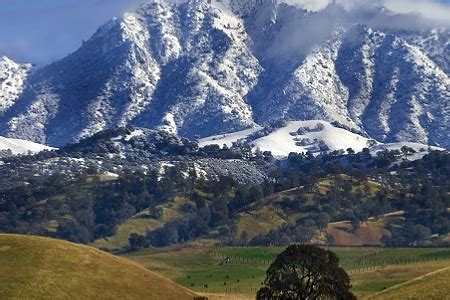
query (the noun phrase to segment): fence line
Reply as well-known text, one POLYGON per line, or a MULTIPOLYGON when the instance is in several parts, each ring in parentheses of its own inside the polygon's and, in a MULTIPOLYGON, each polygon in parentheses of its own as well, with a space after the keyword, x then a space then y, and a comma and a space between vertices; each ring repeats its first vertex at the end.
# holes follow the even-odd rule
POLYGON ((425 258, 403 259, 396 259, 381 261, 381 263, 379 263, 369 264, 365 266, 358 269, 354 269, 347 272, 352 275, 366 271, 383 268, 387 266, 397 265, 397 266, 401 265, 405 265, 416 264, 434 261, 442 261, 449 260, 449 258, 441 257, 443 258, 435 257, 431 257, 429 258, 425 258))
MULTIPOLYGON (((365 271, 381 267, 385 267, 387 265, 406 265, 416 263, 447 260, 450 258, 446 257, 436 257, 422 258, 418 257, 414 258, 391 258, 387 257, 384 259, 378 258, 382 254, 390 250, 386 248, 382 248, 373 252, 357 258, 354 262, 361 267, 348 271, 349 274, 359 273, 365 271)), ((222 252, 209 251, 205 254, 208 256, 214 257, 222 259, 230 258, 232 264, 233 261, 238 262, 254 264, 265 265, 269 266, 274 260, 266 259, 251 258, 242 256, 234 255, 228 255, 222 252)))
POLYGON ((270 265, 273 261, 269 259, 265 259, 251 258, 242 256, 234 255, 228 255, 221 252, 216 252, 210 251, 205 254, 208 256, 216 257, 222 259, 230 258, 232 260, 240 262, 244 262, 248 263, 259 264, 270 265))

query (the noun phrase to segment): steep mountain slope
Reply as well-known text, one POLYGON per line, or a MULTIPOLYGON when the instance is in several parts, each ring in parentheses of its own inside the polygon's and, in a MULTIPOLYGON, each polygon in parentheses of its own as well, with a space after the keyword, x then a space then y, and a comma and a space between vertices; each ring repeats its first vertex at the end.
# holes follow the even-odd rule
POLYGON ((187 137, 208 136, 259 127, 280 119, 337 121, 383 142, 410 141, 449 147, 450 83, 448 75, 448 29, 405 31, 380 26, 375 20, 397 21, 404 16, 397 16, 378 6, 352 12, 334 3, 320 12, 311 12, 273 0, 202 0, 174 1, 150 0, 134 11, 103 26, 73 54, 31 74, 21 95, 14 101, 10 99, 0 120, 0 134, 58 146, 93 134, 107 128, 129 124, 150 128, 157 127, 187 137))
POLYGON ((350 32, 344 47, 341 47, 339 59, 336 63, 340 77, 349 90, 348 108, 351 118, 364 129, 371 137, 384 141, 413 141, 438 145, 448 143, 446 133, 449 129, 450 95, 448 88, 450 83, 448 76, 431 60, 416 47, 411 45, 394 35, 375 32, 367 28, 358 28, 357 31, 350 32), (354 41, 356 36, 359 40, 354 45, 349 39, 354 41))
POLYGON ((450 31, 446 29, 431 29, 418 32, 399 32, 400 36, 406 40, 409 43, 416 46, 438 65, 448 76, 450 73, 450 31))
POLYGON ((65 299, 69 298, 88 299, 96 298, 105 299, 117 298, 124 299, 193 299, 196 295, 187 289, 126 259, 111 255, 93 248, 57 240, 29 236, 9 235, 2 234, 0 238, 0 260, 3 272, 0 276, 0 298, 5 299, 20 299, 26 298, 43 299, 52 298, 65 299))
POLYGON ((0 113, 6 110, 13 105, 15 101, 20 95, 22 91, 24 82, 31 68, 31 64, 18 64, 6 57, 0 57, 0 113))

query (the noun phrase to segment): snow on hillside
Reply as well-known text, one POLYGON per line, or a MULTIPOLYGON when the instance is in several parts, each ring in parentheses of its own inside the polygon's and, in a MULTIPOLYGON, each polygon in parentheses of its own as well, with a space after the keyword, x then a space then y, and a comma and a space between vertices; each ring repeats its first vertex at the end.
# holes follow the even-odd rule
POLYGON ((11 150, 12 154, 16 155, 19 154, 26 154, 29 152, 36 153, 40 152, 44 150, 51 150, 56 149, 43 145, 24 140, 1 137, 0 135, 0 151, 4 151, 11 150))
POLYGON ((410 142, 402 142, 385 144, 375 141, 341 128, 336 127, 326 121, 318 120, 313 120, 309 121, 289 121, 286 126, 278 129, 268 135, 252 141, 249 140, 249 136, 264 129, 263 127, 258 127, 233 133, 208 137, 200 140, 198 145, 201 147, 214 144, 222 147, 225 143, 229 148, 236 141, 243 140, 251 143, 262 151, 271 151, 274 156, 279 157, 286 157, 292 152, 314 152, 352 149, 356 152, 360 152, 365 148, 369 148, 374 156, 379 151, 390 150, 399 150, 405 146, 414 149, 415 153, 408 156, 408 160, 415 160, 420 159, 431 150, 443 151, 443 148, 434 147, 423 144, 410 142))
POLYGON ((262 127, 256 127, 249 129, 245 130, 236 132, 229 134, 225 134, 208 137, 199 140, 199 147, 203 147, 207 145, 213 145, 213 144, 221 146, 226 145, 229 147, 231 147, 233 143, 237 142, 238 140, 245 139, 250 135, 262 129, 262 127))
MULTIPOLYGON (((251 142, 262 151, 271 151, 274 156, 288 156, 290 152, 317 152, 323 150, 338 150, 351 148, 358 152, 369 145, 369 139, 341 128, 338 128, 325 121, 317 120, 309 121, 294 121, 288 122, 287 126, 278 129, 266 136, 251 142)), ((263 129, 259 127, 254 128, 229 134, 219 135, 201 139, 199 145, 202 147, 206 145, 215 144, 221 146, 225 145, 231 146, 233 142, 247 139, 250 135, 263 129)))
POLYGON ((444 151, 445 149, 437 147, 430 146, 418 143, 408 142, 399 142, 397 143, 381 144, 377 145, 372 148, 371 149, 372 154, 374 154, 381 151, 387 150, 391 151, 396 150, 401 150, 402 147, 406 147, 414 149, 415 153, 412 154, 408 156, 408 160, 417 160, 422 158, 432 150, 435 151, 444 151))
POLYGON ((268 135, 254 141, 255 146, 262 151, 271 151, 274 156, 287 156, 292 152, 306 152, 310 151, 315 152, 322 150, 338 150, 350 148, 358 152, 369 145, 369 139, 346 130, 335 127, 328 122, 316 120, 310 121, 294 121, 288 122, 287 126, 279 129, 268 135))
MULTIPOLYGON (((129 141, 133 138, 145 135, 145 132, 141 129, 137 129, 133 131, 130 134, 125 137, 124 138, 125 141, 129 141)), ((121 136, 120 138, 122 138, 121 136)))

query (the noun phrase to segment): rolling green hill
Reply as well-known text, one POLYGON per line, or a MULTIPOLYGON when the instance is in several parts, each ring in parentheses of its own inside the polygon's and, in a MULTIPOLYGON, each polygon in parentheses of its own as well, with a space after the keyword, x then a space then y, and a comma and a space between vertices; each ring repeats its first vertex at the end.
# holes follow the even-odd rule
POLYGON ((28 236, 12 235, 0 235, 0 299, 93 299, 193 299, 196 295, 189 290, 126 259, 114 256, 90 247, 77 245, 58 240, 28 236))

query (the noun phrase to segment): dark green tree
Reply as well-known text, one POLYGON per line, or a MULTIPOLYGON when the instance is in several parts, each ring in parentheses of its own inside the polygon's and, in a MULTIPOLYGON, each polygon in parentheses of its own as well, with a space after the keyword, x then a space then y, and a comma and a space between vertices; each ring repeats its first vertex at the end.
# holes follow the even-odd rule
POLYGON ((149 247, 149 244, 145 237, 136 233, 132 233, 129 237, 129 244, 132 250, 135 251, 140 249, 149 247))
POLYGON ((333 252, 309 245, 292 245, 279 255, 266 272, 265 286, 258 291, 257 299, 339 299, 357 299, 350 291, 351 286, 349 276, 343 269, 339 267, 339 261, 337 257, 333 252))

